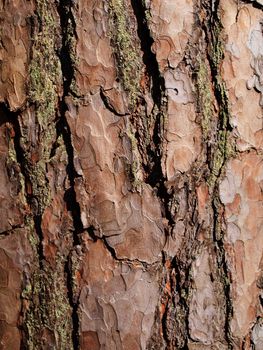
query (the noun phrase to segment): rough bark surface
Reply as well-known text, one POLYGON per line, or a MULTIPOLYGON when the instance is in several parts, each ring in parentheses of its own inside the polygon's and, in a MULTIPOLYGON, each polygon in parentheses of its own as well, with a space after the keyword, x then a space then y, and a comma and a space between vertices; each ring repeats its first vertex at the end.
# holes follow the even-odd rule
POLYGON ((263 165, 262 158, 263 136, 262 114, 263 98, 263 1, 212 0, 1 0, 0 5, 0 175, 0 349, 10 350, 25 349, 89 349, 122 350, 187 349, 191 350, 218 349, 263 350, 262 292, 263 288, 262 257, 263 235, 263 165))

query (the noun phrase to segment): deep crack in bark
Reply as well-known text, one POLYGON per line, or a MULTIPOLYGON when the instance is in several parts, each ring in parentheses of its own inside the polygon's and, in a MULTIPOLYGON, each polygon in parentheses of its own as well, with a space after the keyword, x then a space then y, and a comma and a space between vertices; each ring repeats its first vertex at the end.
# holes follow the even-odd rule
POLYGON ((257 0, 240 0, 241 2, 242 3, 247 4, 251 4, 254 8, 262 10, 263 8, 263 4, 258 2, 257 0))
POLYGON ((96 235, 96 230, 93 226, 89 226, 86 230, 93 242, 97 242, 99 240, 103 242, 104 246, 107 250, 113 259, 116 261, 132 265, 133 263, 140 264, 143 268, 147 268, 147 267, 159 265, 159 262, 148 263, 145 261, 139 259, 119 258, 117 257, 115 249, 107 242, 107 237, 103 236, 104 235, 100 236, 96 235))
POLYGON ((129 115, 129 113, 120 113, 115 110, 115 109, 110 103, 107 98, 107 97, 104 92, 103 88, 101 86, 100 91, 100 96, 103 103, 106 109, 108 109, 110 112, 119 117, 123 117, 129 115))
MULTIPOLYGON (((141 48, 143 55, 143 62, 146 68, 146 73, 150 80, 150 88, 154 106, 151 117, 154 119, 152 142, 146 148, 148 160, 148 164, 143 166, 147 176, 145 182, 151 185, 152 188, 157 188, 157 195, 159 198, 163 209, 163 213, 171 227, 174 225, 174 221, 169 209, 169 204, 173 196, 173 194, 167 190, 165 183, 167 179, 165 174, 163 173, 161 161, 162 161, 163 149, 164 119, 167 112, 167 99, 165 89, 165 82, 159 69, 159 65, 155 54, 152 50, 152 47, 154 40, 152 36, 148 25, 146 13, 147 10, 143 0, 131 0, 132 7, 137 21, 137 33, 140 40, 141 48), (157 112, 154 111, 157 106, 157 112)), ((137 135, 138 141, 144 142, 137 135)), ((142 116, 147 118, 151 116, 142 116)))
MULTIPOLYGON (((166 182, 168 181, 162 167, 164 123, 164 119, 167 112, 167 99, 165 91, 165 83, 160 71, 156 56, 152 51, 152 45, 154 42, 149 29, 146 17, 146 9, 144 3, 140 0, 133 0, 131 1, 138 26, 138 34, 141 44, 141 49, 143 53, 143 59, 146 69, 146 73, 150 79, 151 85, 151 94, 155 106, 152 112, 152 116, 154 121, 152 141, 147 147, 148 163, 144 168, 147 174, 146 183, 150 184, 152 188, 156 188, 158 197, 163 208, 162 213, 168 222, 166 229, 166 235, 170 235, 175 224, 175 220, 171 210, 171 204, 175 195, 173 187, 168 190, 166 182)), ((167 297, 167 301, 164 314, 161 320, 162 329, 164 340, 168 348, 177 346, 181 349, 187 348, 187 336, 189 332, 188 320, 189 310, 186 300, 182 296, 182 290, 188 294, 188 286, 189 272, 191 265, 188 266, 187 270, 183 272, 184 276, 182 280, 179 267, 181 263, 175 256, 168 272, 168 276, 164 277, 169 279, 169 283, 173 285, 172 295, 167 297), (171 304, 175 305, 173 309, 178 311, 183 312, 184 316, 180 318, 176 327, 174 319, 175 315, 171 315, 171 304), (181 338, 175 336, 173 330, 180 328, 181 338), (174 273, 176 274, 176 283, 173 283, 174 273), (187 331, 183 336, 183 330, 187 331)), ((139 137, 138 142, 141 142, 139 137)))
MULTIPOLYGON (((77 203, 75 188, 75 179, 80 177, 75 169, 74 162, 74 151, 71 138, 71 132, 66 117, 66 113, 68 109, 66 102, 66 97, 72 94, 71 87, 74 77, 74 64, 72 61, 72 35, 76 35, 74 17, 71 9, 73 5, 71 0, 64 0, 59 2, 57 9, 60 17, 61 32, 62 38, 62 44, 59 56, 63 79, 63 95, 60 104, 60 118, 56 125, 57 137, 62 134, 68 158, 67 171, 70 183, 70 188, 65 192, 64 199, 67 205, 67 209, 72 215, 74 229, 73 236, 73 248, 81 244, 80 235, 83 231, 83 226, 80 215, 80 207, 78 201, 77 203)), ((73 283, 73 273, 71 263, 71 257, 69 253, 65 266, 65 269, 67 277, 67 285, 69 302, 72 309, 72 338, 74 350, 79 349, 79 323, 78 310, 79 302, 74 298, 73 283)))
MULTIPOLYGON (((24 150, 20 143, 22 135, 19 120, 19 116, 22 110, 15 111, 11 111, 7 103, 6 104, 2 103, 0 108, 6 117, 6 121, 7 121, 13 126, 14 132, 14 147, 16 155, 16 159, 18 163, 23 177, 26 183, 31 184, 31 180, 29 176, 29 170, 27 166, 30 168, 31 166, 24 150)), ((39 258, 39 263, 41 268, 44 257, 43 246, 43 235, 41 227, 42 213, 39 213, 38 206, 38 200, 33 194, 26 191, 25 194, 27 202, 32 212, 32 216, 36 233, 39 239, 39 242, 37 246, 37 250, 39 258)))
MULTIPOLYGON (((221 46, 222 45, 220 36, 222 28, 219 15, 219 0, 216 0, 213 9, 213 7, 208 8, 207 13, 207 23, 203 28, 206 38, 207 44, 212 46, 211 52, 207 56, 210 65, 212 80, 214 88, 214 95, 219 106, 218 121, 218 128, 217 133, 218 137, 214 152, 214 158, 217 150, 220 146, 220 142, 222 142, 224 151, 222 164, 218 172, 213 190, 211 195, 213 199, 212 203, 213 215, 213 237, 218 267, 221 274, 221 282, 223 285, 225 296, 225 338, 231 350, 233 347, 231 336, 231 324, 230 324, 233 314, 233 308, 231 298, 230 282, 229 284, 230 277, 227 264, 223 240, 224 232, 220 226, 220 237, 218 237, 218 222, 223 219, 221 214, 220 216, 219 208, 222 204, 219 198, 219 191, 218 187, 222 172, 224 170, 228 157, 227 151, 228 135, 232 130, 229 120, 228 98, 222 81, 220 81, 220 71, 219 62, 212 56, 216 54, 218 59, 222 60, 224 56, 221 46), (219 138, 223 133, 223 141, 219 138), (213 52, 213 49, 219 51, 213 52)), ((210 167, 211 172, 214 171, 210 167)))
POLYGON ((163 102, 162 100, 165 89, 165 82, 159 70, 159 66, 156 57, 151 48, 154 42, 152 37, 147 23, 146 12, 146 8, 143 0, 131 0, 131 4, 133 8, 134 13, 137 20, 137 31, 139 39, 140 39, 141 49, 143 53, 143 61, 145 65, 147 74, 150 78, 152 82, 152 87, 151 92, 154 103, 161 109, 163 102))

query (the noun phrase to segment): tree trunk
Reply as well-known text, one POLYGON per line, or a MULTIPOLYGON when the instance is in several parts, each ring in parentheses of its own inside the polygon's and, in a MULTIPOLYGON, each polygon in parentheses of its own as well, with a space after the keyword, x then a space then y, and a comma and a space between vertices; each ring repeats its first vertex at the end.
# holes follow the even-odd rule
POLYGON ((263 66, 262 1, 217 0, 0 0, 0 117, 1 182, 0 191, 0 349, 10 350, 27 349, 95 350, 184 349, 194 350, 213 349, 263 349, 263 317, 262 313, 263 177, 262 146, 263 66))

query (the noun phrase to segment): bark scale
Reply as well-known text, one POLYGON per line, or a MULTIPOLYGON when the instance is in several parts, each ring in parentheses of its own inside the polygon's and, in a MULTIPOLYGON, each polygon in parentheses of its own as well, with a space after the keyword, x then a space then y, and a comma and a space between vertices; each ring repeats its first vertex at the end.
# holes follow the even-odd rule
POLYGON ((0 349, 7 349, 227 349, 263 349, 262 287, 262 186, 263 176, 262 153, 262 64, 263 50, 262 17, 263 2, 259 1, 215 0, 178 0, 174 1, 122 0, 99 1, 19 0, 0 2, 0 82, 1 181, 0 232, 0 349))

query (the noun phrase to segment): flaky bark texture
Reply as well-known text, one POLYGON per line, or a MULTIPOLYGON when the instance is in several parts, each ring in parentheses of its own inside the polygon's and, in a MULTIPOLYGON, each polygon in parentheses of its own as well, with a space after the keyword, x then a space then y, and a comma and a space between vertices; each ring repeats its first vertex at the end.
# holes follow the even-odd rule
POLYGON ((262 118, 263 94, 263 1, 214 0, 0 0, 0 128, 1 174, 0 197, 0 349, 8 350, 27 349, 95 350, 184 349, 194 350, 263 349, 262 288, 263 205, 262 118))

